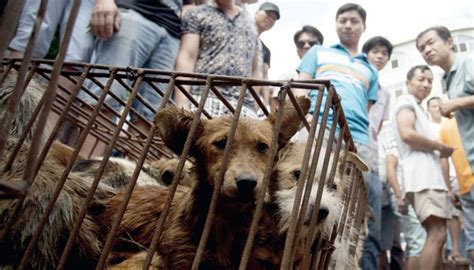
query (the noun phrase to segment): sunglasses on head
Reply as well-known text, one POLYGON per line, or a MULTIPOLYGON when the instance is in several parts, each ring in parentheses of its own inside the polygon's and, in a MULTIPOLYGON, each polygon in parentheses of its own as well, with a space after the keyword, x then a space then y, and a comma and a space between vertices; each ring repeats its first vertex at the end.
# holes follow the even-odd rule
POLYGON ((311 47, 315 45, 319 45, 319 42, 318 41, 306 40, 301 40, 296 43, 297 48, 300 49, 304 48, 305 44, 307 43, 311 47))

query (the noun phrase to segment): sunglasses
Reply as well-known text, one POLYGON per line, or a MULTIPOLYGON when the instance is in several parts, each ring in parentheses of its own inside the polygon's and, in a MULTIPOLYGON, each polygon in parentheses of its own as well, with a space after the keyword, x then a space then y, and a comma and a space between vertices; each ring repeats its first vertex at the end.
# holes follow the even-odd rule
POLYGON ((311 47, 315 45, 319 45, 320 44, 319 41, 303 40, 296 42, 296 46, 299 50, 300 49, 304 48, 305 44, 309 44, 310 48, 311 47))

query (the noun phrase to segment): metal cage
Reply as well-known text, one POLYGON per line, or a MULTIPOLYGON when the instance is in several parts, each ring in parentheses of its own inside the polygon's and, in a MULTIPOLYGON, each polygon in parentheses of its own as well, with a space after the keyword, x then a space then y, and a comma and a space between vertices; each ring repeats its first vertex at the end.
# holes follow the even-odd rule
MULTIPOLYGON (((0 84, 15 70, 18 74, 15 87, 9 99, 0 124, 0 156, 8 156, 0 166, 0 201, 16 201, 13 212, 0 227, 0 245, 8 248, 11 229, 24 207, 23 202, 28 195, 32 184, 61 128, 69 122, 76 126, 78 134, 70 143, 74 150, 55 186, 49 202, 30 239, 23 242, 21 258, 14 266, 20 269, 28 268, 31 255, 38 246, 38 240, 45 227, 50 226, 48 220, 87 135, 106 145, 99 169, 93 180, 91 188, 81 202, 80 210, 55 267, 61 269, 66 267, 69 254, 76 243, 76 238, 100 181, 105 167, 114 150, 122 152, 137 163, 128 185, 124 189, 126 194, 108 234, 104 236, 102 252, 95 265, 97 269, 107 268, 107 257, 113 246, 115 236, 143 164, 166 157, 176 156, 164 144, 157 129, 157 116, 151 121, 138 113, 131 105, 137 101, 154 113, 173 102, 173 91, 180 91, 188 98, 196 116, 194 120, 212 117, 204 108, 205 100, 211 93, 221 101, 234 118, 229 138, 235 133, 235 125, 241 116, 245 93, 250 93, 264 118, 270 114, 254 89, 263 86, 273 87, 279 90, 279 103, 292 103, 296 108, 308 134, 305 157, 298 186, 294 208, 281 259, 281 269, 292 269, 297 236, 301 231, 303 211, 308 207, 311 185, 307 182, 320 181, 315 209, 319 206, 324 187, 333 188, 333 180, 338 174, 347 184, 344 191, 342 214, 333 227, 331 238, 309 237, 305 244, 301 269, 327 269, 336 243, 351 239, 356 243, 360 239, 368 209, 367 192, 360 169, 344 159, 339 167, 337 160, 343 151, 356 151, 336 91, 329 81, 269 81, 209 74, 182 73, 129 67, 115 67, 78 63, 62 63, 79 2, 75 1, 75 6, 71 12, 68 28, 56 60, 31 59, 31 51, 37 25, 23 59, 4 59, 2 63, 3 71, 0 84), (44 80, 45 92, 13 147, 7 147, 9 132, 16 109, 25 90, 35 80, 44 80), (315 112, 324 111, 321 117, 315 116, 308 122, 293 93, 294 88, 314 90, 327 94, 325 103, 322 94, 318 96, 315 112), (17 157, 22 146, 30 139, 22 182, 19 186, 5 181, 5 177, 17 157), (148 84, 162 99, 159 107, 149 103, 137 92, 141 84, 148 84), (221 88, 231 86, 240 89, 240 98, 236 104, 230 103, 221 93, 221 88), (203 87, 203 98, 195 100, 186 88, 193 85, 203 87), (138 127, 129 118, 130 113, 134 113, 146 124, 148 132, 138 127), (123 99, 114 93, 112 85, 121 85, 127 92, 127 98, 123 99), (111 109, 106 99, 113 99, 121 105, 122 110, 118 112, 111 109), (45 125, 53 115, 58 120, 49 132, 45 132, 45 125), (91 86, 101 89, 100 95, 94 95, 90 90, 91 86), (334 121, 326 129, 328 116, 331 111, 334 121), (84 94, 95 100, 93 105, 82 98, 84 94)), ((188 138, 176 170, 175 176, 169 188, 171 192, 155 230, 143 269, 147 269, 156 250, 170 206, 179 183, 178 179, 188 155, 190 138, 188 138)), ((240 269, 246 269, 265 201, 265 195, 263 191, 257 198, 254 216, 240 263, 240 269)), ((193 269, 198 269, 208 238, 218 201, 214 195, 210 202, 206 221, 194 260, 193 269)), ((273 162, 268 161, 264 182, 267 190, 270 180, 273 162)), ((275 112, 277 127, 281 122, 281 107, 275 112)), ((43 0, 38 18, 40 23, 46 5, 43 0)), ((270 151, 275 157, 277 150, 277 144, 271 144, 270 151)), ((315 235, 315 226, 311 226, 309 235, 315 235)), ((221 182, 216 184, 215 191, 221 188, 221 182)), ((356 247, 350 247, 350 251, 353 255, 356 247)), ((278 134, 278 130, 274 130, 274 139, 278 134)), ((189 137, 194 136, 191 130, 189 137)))

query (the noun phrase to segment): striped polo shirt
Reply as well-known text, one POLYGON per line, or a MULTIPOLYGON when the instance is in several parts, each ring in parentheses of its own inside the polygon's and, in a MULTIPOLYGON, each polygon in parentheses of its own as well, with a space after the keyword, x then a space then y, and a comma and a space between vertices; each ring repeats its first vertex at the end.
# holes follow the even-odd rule
MULTIPOLYGON (((354 57, 350 55, 349 51, 341 44, 337 44, 328 48, 317 45, 313 46, 304 56, 301 63, 297 69, 299 73, 304 72, 319 80, 330 80, 339 96, 354 141, 363 144, 369 144, 369 139, 368 126, 369 126, 367 105, 369 100, 373 101, 377 101, 378 81, 378 72, 375 67, 369 63, 365 54, 360 54, 354 57)), ((310 95, 312 102, 310 113, 313 114, 318 92, 315 90, 311 90, 310 95)), ((332 124, 332 110, 328 119, 328 125, 332 124)), ((323 105, 319 114, 322 115, 324 107, 323 105)))

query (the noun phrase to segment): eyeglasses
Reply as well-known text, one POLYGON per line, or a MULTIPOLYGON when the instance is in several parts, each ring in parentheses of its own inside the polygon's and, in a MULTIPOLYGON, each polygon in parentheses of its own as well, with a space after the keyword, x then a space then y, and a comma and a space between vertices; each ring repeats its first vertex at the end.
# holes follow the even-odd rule
POLYGON ((296 45, 297 48, 300 49, 304 48, 305 44, 309 44, 310 48, 311 47, 315 45, 319 45, 320 44, 319 41, 309 40, 301 40, 297 42, 296 45))

